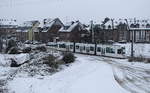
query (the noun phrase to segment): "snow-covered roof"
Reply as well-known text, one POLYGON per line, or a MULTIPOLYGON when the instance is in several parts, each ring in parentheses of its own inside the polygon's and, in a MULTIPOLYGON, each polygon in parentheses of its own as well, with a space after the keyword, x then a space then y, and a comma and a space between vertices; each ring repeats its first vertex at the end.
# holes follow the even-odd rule
MULTIPOLYGON (((23 29, 17 29, 16 32, 27 32, 32 28, 25 28, 23 29)), ((33 32, 39 32, 38 27, 37 29, 33 29, 33 32)))
POLYGON ((18 32, 28 32, 29 30, 30 29, 19 30, 21 29, 15 31, 18 32))
POLYGON ((91 25, 84 27, 87 31, 90 31, 91 27, 89 26, 91 25))
POLYGON ((55 19, 44 19, 44 25, 42 25, 46 27, 50 27, 55 23, 55 19))
POLYGON ((48 18, 50 19, 44 19, 43 28, 45 29, 41 32, 46 32, 54 25, 59 25, 63 26, 63 24, 60 20, 59 18, 52 19, 48 18))
MULTIPOLYGON (((137 19, 139 20, 131 18, 127 19, 123 19, 119 18, 120 19, 115 19, 113 20, 114 24, 113 22, 115 29, 119 24, 128 24, 130 28, 132 24, 137 25, 139 25, 139 28, 148 28, 145 26, 150 25, 150 20, 148 19, 144 20, 146 19, 139 19, 141 20, 137 19), (128 22, 129 23, 127 23, 127 22, 128 22)), ((109 25, 112 26, 112 23, 110 19, 106 24, 105 22, 106 30, 109 25)))
POLYGON ((0 19, 0 27, 8 27, 12 28, 13 27, 17 27, 17 25, 18 25, 16 20, 14 19, 0 19))
POLYGON ((150 31, 150 28, 130 28, 130 30, 137 31, 146 30, 150 31))
POLYGON ((130 19, 132 18, 128 19, 128 23, 130 28, 134 28, 130 25, 138 25, 138 29, 139 28, 143 29, 141 28, 147 28, 148 23, 150 26, 150 20, 148 19, 130 19))
POLYGON ((44 19, 44 25, 42 26, 49 27, 50 27, 55 24, 56 25, 63 25, 63 24, 60 20, 59 18, 54 18, 56 19, 44 19))
POLYGON ((34 21, 27 21, 23 22, 24 23, 19 26, 23 27, 31 27, 37 23, 39 24, 41 23, 37 20, 32 20, 34 21))
POLYGON ((106 23, 105 24, 105 28, 108 29, 112 29, 112 21, 110 20, 106 23))
POLYGON ((61 27, 62 28, 58 31, 61 32, 71 32, 77 25, 81 25, 81 23, 79 22, 71 22, 72 24, 67 23, 65 26, 61 27))

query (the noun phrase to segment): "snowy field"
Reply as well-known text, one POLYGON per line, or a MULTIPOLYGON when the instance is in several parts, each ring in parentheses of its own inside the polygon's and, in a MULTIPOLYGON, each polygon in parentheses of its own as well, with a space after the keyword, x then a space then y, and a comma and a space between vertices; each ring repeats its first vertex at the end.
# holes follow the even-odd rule
MULTIPOLYGON (((7 78, 18 68, 11 68, 8 66, 4 64, 4 63, 8 64, 6 55, 0 55, 0 63, 3 63, 0 67, 0 81, 6 81, 6 83, 0 83, 0 89, 6 89, 7 93, 150 93, 149 86, 150 88, 150 74, 149 76, 150 70, 147 68, 150 66, 149 64, 139 63, 129 63, 128 64, 127 59, 117 59, 94 56, 76 54, 77 59, 76 59, 75 63, 70 64, 70 66, 66 67, 66 66, 60 71, 52 75, 38 76, 40 75, 31 77, 20 75, 16 75, 10 78, 7 78)), ((22 61, 25 57, 23 59, 22 55, 18 55, 18 57, 22 57, 22 61)), ((24 73, 20 73, 18 74, 22 74, 24 73)))

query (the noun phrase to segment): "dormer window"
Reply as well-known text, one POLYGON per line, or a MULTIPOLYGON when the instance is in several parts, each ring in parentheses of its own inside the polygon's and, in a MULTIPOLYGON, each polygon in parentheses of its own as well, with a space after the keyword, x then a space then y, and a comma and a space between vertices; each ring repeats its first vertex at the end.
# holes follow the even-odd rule
POLYGON ((146 24, 146 28, 150 28, 150 24, 146 24))
POLYGON ((140 25, 138 24, 136 24, 136 28, 139 28, 140 25))
POLYGON ((70 26, 64 26, 64 30, 67 30, 69 27, 70 26))
POLYGON ((133 24, 130 25, 131 28, 135 28, 137 26, 133 24))
POLYGON ((144 23, 143 25, 142 23, 142 27, 145 27, 144 23))
POLYGON ((111 29, 111 25, 108 25, 108 29, 111 29))

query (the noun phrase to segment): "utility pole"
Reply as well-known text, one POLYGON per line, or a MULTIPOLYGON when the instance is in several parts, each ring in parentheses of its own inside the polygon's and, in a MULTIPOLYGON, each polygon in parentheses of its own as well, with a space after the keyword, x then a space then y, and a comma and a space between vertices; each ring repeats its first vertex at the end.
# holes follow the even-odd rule
MULTIPOLYGON (((132 32, 132 37, 131 50, 131 57, 133 60, 134 56, 134 48, 132 47, 134 47, 133 43, 134 45, 134 41, 135 35, 134 34, 136 30, 133 29, 132 32)), ((134 28, 136 28, 136 18, 134 18, 134 26, 135 24, 134 28)))
POLYGON ((94 35, 93 23, 93 19, 91 22, 91 33, 92 43, 96 42, 95 41, 95 35, 94 37, 95 33, 94 35))
POLYGON ((133 47, 134 41, 134 30, 132 30, 132 37, 131 50, 131 57, 133 60, 134 54, 134 48, 133 50, 134 45, 133 47))
POLYGON ((2 36, 0 36, 0 52, 2 52, 2 48, 3 44, 2 40, 2 36))
POLYGON ((134 56, 134 47, 133 49, 134 45, 133 46, 134 42, 134 30, 131 30, 127 19, 125 19, 127 26, 127 28, 129 32, 131 35, 132 40, 131 45, 131 56, 132 60, 134 56))

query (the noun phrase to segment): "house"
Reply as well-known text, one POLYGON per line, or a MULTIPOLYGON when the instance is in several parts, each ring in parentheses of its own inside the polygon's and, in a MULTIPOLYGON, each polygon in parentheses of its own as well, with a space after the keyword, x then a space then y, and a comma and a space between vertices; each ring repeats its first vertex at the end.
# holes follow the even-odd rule
POLYGON ((132 42, 132 36, 134 40, 134 42, 139 43, 150 43, 150 20, 137 20, 133 19, 135 20, 130 20, 129 27, 130 25, 130 39, 132 42))
POLYGON ((58 18, 54 18, 56 19, 44 19, 43 22, 42 30, 40 32, 40 41, 44 42, 48 42, 57 41, 58 37, 58 32, 60 28, 64 26, 60 19, 58 18))
POLYGON ((94 42, 101 43, 111 42, 110 41, 112 42, 113 41, 117 41, 118 37, 116 33, 117 33, 117 32, 116 28, 117 30, 116 25, 115 27, 111 19, 107 18, 105 18, 104 22, 103 20, 101 24, 94 24, 93 28, 94 32, 93 30, 94 34, 94 40, 95 38, 94 42))
POLYGON ((131 42, 132 40, 132 36, 134 37, 134 42, 138 43, 139 42, 141 43, 150 42, 150 21, 148 20, 143 20, 127 19, 119 19, 117 20, 107 19, 107 21, 103 21, 102 24, 95 24, 93 28, 94 30, 94 34, 96 35, 94 35, 96 42, 106 42, 110 41, 119 42, 131 42), (133 30, 134 31, 134 35, 132 35, 133 30))
POLYGON ((73 22, 73 21, 66 24, 62 27, 61 28, 59 31, 59 41, 72 42, 88 42, 85 40, 88 40, 88 37, 89 33, 87 29, 86 30, 85 25, 81 24, 79 21, 73 22))
POLYGON ((128 27, 127 20, 125 19, 117 19, 119 20, 115 20, 114 24, 117 30, 115 34, 116 34, 118 38, 114 41, 118 42, 130 42, 130 32, 128 31, 128 27))
POLYGON ((39 39, 39 28, 40 30, 39 26, 40 22, 36 20, 32 21, 27 21, 22 24, 19 26, 18 27, 16 33, 18 42, 19 41, 25 42, 23 41, 29 40, 33 41, 34 40, 38 41, 39 39))
POLYGON ((17 29, 18 25, 17 26, 17 21, 14 19, 0 19, 0 37, 3 37, 4 38, 8 36, 9 35, 11 35, 15 33, 17 29))

